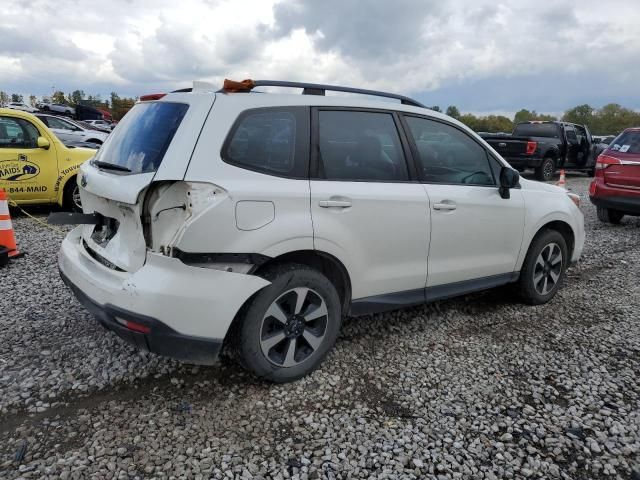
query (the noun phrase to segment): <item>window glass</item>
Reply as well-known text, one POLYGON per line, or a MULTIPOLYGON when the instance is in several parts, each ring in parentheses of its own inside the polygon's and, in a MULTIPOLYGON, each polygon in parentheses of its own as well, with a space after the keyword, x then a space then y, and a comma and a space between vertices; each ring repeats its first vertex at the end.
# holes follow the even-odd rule
POLYGON ((578 141, 576 133, 572 126, 565 126, 566 135, 569 142, 576 144, 578 141))
POLYGON ((559 138, 559 130, 557 124, 551 123, 521 123, 516 126, 513 132, 513 136, 539 137, 559 138))
POLYGON ((285 111, 253 111, 243 117, 233 133, 225 152, 225 161, 251 169, 279 175, 286 175, 294 173, 295 165, 296 116, 292 113, 285 111))
POLYGON ((494 179, 486 151, 468 135, 452 126, 432 120, 414 117, 405 117, 417 148, 419 160, 419 168, 425 181, 432 183, 483 185, 495 185, 494 179))
POLYGON ((392 115, 387 113, 344 111, 323 111, 319 111, 319 160, 324 178, 331 180, 407 181, 408 177, 407 167, 397 129, 392 115))
POLYGON ((188 109, 188 105, 180 103, 166 102, 143 102, 135 105, 123 118, 120 122, 120 127, 112 134, 108 138, 94 158, 98 160, 128 168, 133 173, 145 173, 157 171, 172 140, 188 109))
POLYGON ((610 147, 609 145, 609 150, 617 152, 632 154, 640 154, 640 131, 634 130, 624 132, 612 141, 610 147))
POLYGON ((70 124, 59 119, 54 117, 46 117, 45 116, 47 125, 51 128, 61 129, 68 130, 72 130, 72 128, 70 124))
POLYGON ((7 117, 0 117, 0 148, 36 148, 39 132, 36 127, 26 120, 7 117))

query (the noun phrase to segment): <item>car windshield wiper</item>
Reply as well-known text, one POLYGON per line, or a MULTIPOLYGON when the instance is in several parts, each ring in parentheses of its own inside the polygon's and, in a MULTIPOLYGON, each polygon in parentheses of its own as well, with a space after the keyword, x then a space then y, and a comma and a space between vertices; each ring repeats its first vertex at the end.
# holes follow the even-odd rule
POLYGON ((119 165, 106 162, 99 160, 94 160, 93 159, 92 164, 100 168, 107 169, 115 170, 125 172, 132 172, 129 168, 119 165))

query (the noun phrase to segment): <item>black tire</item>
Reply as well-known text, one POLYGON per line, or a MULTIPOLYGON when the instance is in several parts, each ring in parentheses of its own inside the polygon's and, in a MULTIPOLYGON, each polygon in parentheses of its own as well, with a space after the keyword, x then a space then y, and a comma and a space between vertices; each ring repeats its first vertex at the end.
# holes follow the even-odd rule
POLYGON ((597 207, 597 216, 599 220, 605 223, 615 224, 619 224, 624 216, 624 213, 619 211, 607 208, 601 207, 597 207))
POLYGON ((569 260, 566 242, 562 234, 555 230, 544 230, 534 237, 522 267, 518 284, 518 288, 521 299, 529 305, 537 305, 546 303, 554 297, 563 281, 567 265, 569 260), (559 263, 551 264, 559 258, 554 254, 560 253, 559 263), (550 255, 545 259, 545 251, 550 255), (543 264, 539 263, 542 257, 543 264))
POLYGON ((318 367, 333 346, 339 333, 342 316, 340 298, 333 284, 323 275, 317 271, 306 266, 297 264, 285 264, 269 269, 261 275, 272 283, 257 293, 243 311, 233 340, 236 352, 243 366, 260 378, 279 383, 294 381, 308 374, 318 367), (274 315, 268 315, 267 311, 276 311, 274 305, 279 308, 278 315, 285 313, 286 323, 278 321, 274 315), (298 315, 295 314, 297 300, 306 289, 305 301, 298 315), (307 322, 305 317, 313 317, 320 310, 327 314, 307 322), (315 350, 306 339, 313 335, 313 342, 317 343, 315 350), (292 343, 294 355, 288 356, 292 343))
POLYGON ((88 143, 93 143, 98 145, 102 145, 104 143, 100 140, 96 139, 89 139, 85 141, 88 143))
POLYGON ((554 176, 556 167, 555 160, 550 157, 545 157, 542 162, 539 166, 535 168, 535 174, 537 179, 541 181, 551 181, 554 176))
POLYGON ((74 212, 82 212, 82 206, 79 199, 79 188, 77 182, 77 177, 73 177, 68 180, 65 186, 63 196, 63 209, 74 212))

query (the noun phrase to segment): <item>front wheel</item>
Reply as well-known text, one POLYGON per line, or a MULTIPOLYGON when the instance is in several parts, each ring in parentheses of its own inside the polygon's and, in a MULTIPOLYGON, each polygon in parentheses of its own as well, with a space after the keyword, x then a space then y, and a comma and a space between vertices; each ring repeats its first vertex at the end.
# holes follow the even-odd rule
POLYGON ((70 179, 67 183, 65 187, 63 198, 63 209, 74 212, 82 212, 82 207, 79 189, 77 182, 75 177, 70 179))
POLYGON ((599 220, 605 223, 618 224, 620 223, 624 215, 622 212, 615 210, 607 208, 601 207, 597 207, 597 216, 599 220))
POLYGON ((553 158, 545 157, 542 162, 535 170, 536 178, 541 181, 552 181, 555 171, 555 162, 553 158))
POLYGON ((318 367, 334 344, 340 328, 342 312, 340 298, 333 284, 321 273, 304 265, 286 264, 267 271, 262 276, 272 282, 255 296, 246 309, 239 328, 239 334, 236 338, 236 349, 244 366, 259 377, 278 383, 290 382, 306 375, 318 367))
POLYGON ((519 286, 520 295, 524 302, 533 305, 545 304, 554 297, 562 282, 568 262, 568 251, 565 239, 557 230, 547 230, 538 234, 532 242, 520 273, 519 286))

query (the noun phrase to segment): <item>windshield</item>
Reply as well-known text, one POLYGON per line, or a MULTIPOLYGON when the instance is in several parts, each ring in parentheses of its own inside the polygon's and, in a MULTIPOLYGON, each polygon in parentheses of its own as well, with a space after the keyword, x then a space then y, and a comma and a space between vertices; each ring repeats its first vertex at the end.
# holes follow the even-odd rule
POLYGON ((640 154, 640 131, 626 131, 617 137, 609 146, 609 150, 622 153, 635 154, 640 154))
POLYGON ((523 123, 516 126, 513 133, 514 136, 539 137, 559 138, 558 128, 556 124, 550 123, 523 123))
POLYGON ((188 108, 187 104, 164 102, 138 103, 129 111, 119 123, 118 127, 108 138, 96 156, 95 160, 124 167, 134 173, 156 172, 188 108))

